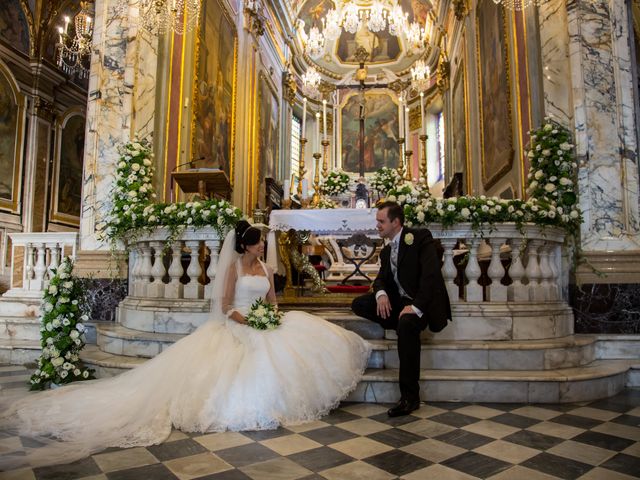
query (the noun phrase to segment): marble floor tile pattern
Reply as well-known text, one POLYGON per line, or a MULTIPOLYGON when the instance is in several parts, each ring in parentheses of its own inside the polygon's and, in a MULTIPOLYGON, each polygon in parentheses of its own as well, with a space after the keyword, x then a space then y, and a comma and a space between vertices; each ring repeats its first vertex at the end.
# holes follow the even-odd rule
MULTIPOLYGON (((312 423, 269 431, 197 434, 174 431, 164 444, 127 449, 111 449, 71 464, 0 472, 0 480, 136 480, 140 479, 169 480, 310 480, 314 479, 357 480, 487 479, 506 480, 526 478, 532 480, 573 479, 618 480, 640 478, 640 389, 627 389, 614 397, 597 401, 558 405, 478 404, 427 402, 410 416, 390 419, 386 414, 387 405, 345 403, 322 419, 312 423)), ((3 400, 29 395, 25 381, 30 373, 22 367, 0 365, 0 390, 3 400)), ((21 449, 24 440, 0 432, 0 453, 21 449)))

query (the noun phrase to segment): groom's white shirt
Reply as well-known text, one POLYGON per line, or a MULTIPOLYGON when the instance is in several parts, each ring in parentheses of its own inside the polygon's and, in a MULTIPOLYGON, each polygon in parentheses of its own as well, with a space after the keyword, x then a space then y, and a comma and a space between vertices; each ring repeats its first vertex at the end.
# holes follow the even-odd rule
MULTIPOLYGON (((395 243, 397 248, 395 254, 398 255, 399 249, 399 244, 402 237, 403 227, 394 237, 389 243, 391 244, 395 243)), ((400 284, 397 277, 397 267, 395 272, 393 271, 394 275, 394 279, 398 288, 400 293, 406 293, 400 284)), ((423 313, 420 309, 413 305, 410 306, 418 316, 422 317, 423 313)), ((379 290, 375 296, 376 300, 383 295, 387 295, 386 290, 379 290)), ((396 266, 397 264, 397 258, 396 260, 396 266)))

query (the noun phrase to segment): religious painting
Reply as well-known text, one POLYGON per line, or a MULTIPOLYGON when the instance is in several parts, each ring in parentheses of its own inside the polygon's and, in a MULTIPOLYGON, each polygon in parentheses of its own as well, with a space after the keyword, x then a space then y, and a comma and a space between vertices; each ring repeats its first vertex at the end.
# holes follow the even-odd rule
POLYGON ((17 99, 17 89, 14 89, 8 78, 0 70, 0 173, 0 208, 5 208, 13 211, 17 211, 18 201, 19 173, 20 165, 20 155, 19 146, 21 142, 22 128, 21 130, 22 108, 17 99))
POLYGON ((514 154, 512 139, 508 51, 504 10, 491 0, 481 0, 476 11, 477 33, 477 57, 478 67, 480 123, 482 163, 482 179, 484 188, 490 188, 511 169, 514 154))
MULTIPOLYGON (((262 192, 264 188, 264 181, 266 177, 276 178, 278 163, 279 141, 279 128, 280 108, 277 96, 274 88, 270 83, 262 72, 259 77, 258 88, 258 125, 257 132, 258 136, 257 140, 258 152, 258 191, 262 192)), ((262 200, 263 196, 258 197, 262 200)))
MULTIPOLYGON (((326 15, 329 10, 335 8, 335 3, 331 0, 307 0, 300 10, 298 18, 304 21, 304 29, 308 34, 311 27, 315 26, 321 30, 323 29, 322 20, 326 15)), ((295 4, 292 8, 296 8, 295 4)))
POLYGON ((362 93, 355 93, 348 97, 341 109, 340 119, 342 128, 341 149, 342 166, 345 171, 352 172, 359 172, 361 144, 364 152, 364 173, 374 172, 384 166, 397 168, 399 155, 397 140, 398 125, 397 104, 388 93, 374 92, 366 92, 363 99, 362 93), (364 118, 364 138, 360 139, 360 120, 364 118))
POLYGON ((467 169, 468 161, 467 119, 466 106, 467 101, 465 64, 461 64, 458 68, 451 92, 451 113, 452 119, 451 123, 452 129, 451 133, 452 145, 452 175, 458 172, 463 174, 463 185, 468 185, 467 169))
POLYGON ((30 41, 29 28, 26 15, 21 6, 19 0, 3 0, 0 10, 0 37, 10 46, 25 54, 29 54, 30 41))
POLYGON ((194 80, 194 114, 191 144, 192 160, 197 160, 197 167, 221 168, 233 183, 233 155, 235 131, 235 102, 237 55, 237 32, 233 22, 222 5, 217 1, 202 2, 201 23, 198 35, 197 71, 194 80))
POLYGON ((57 135, 56 154, 53 186, 52 211, 52 220, 77 225, 79 223, 81 200, 85 131, 85 116, 75 112, 68 115, 57 127, 57 135))
POLYGON ((337 43, 337 48, 336 55, 343 63, 352 64, 359 64, 354 55, 359 47, 363 47, 370 54, 366 64, 372 64, 392 61, 398 58, 401 52, 400 44, 397 37, 389 34, 388 30, 373 33, 367 27, 364 21, 361 27, 355 34, 343 31, 337 43))

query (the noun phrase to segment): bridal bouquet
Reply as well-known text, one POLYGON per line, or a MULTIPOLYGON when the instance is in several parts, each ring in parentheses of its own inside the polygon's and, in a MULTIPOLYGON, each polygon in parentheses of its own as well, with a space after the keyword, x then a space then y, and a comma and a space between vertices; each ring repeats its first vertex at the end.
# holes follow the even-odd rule
POLYGON ((249 326, 258 330, 265 330, 269 329, 271 330, 276 328, 281 324, 282 313, 274 305, 265 302, 261 299, 257 299, 252 305, 249 312, 246 317, 246 320, 249 326))

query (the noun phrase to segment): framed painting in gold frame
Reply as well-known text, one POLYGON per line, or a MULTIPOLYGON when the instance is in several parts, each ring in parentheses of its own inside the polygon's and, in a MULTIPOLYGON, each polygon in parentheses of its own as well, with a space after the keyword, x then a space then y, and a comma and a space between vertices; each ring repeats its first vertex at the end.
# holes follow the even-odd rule
POLYGON ((80 109, 74 109, 65 113, 56 125, 56 145, 55 149, 51 199, 51 211, 50 218, 52 222, 61 223, 78 226, 80 218, 85 130, 86 119, 80 109))
POLYGON ((478 80, 478 91, 480 122, 482 181, 485 189, 490 188, 512 168, 514 154, 511 115, 511 97, 506 17, 503 8, 497 5, 491 0, 480 0, 476 10, 476 44, 478 80))
POLYGON ((268 177, 276 178, 279 165, 279 136, 280 104, 276 90, 262 70, 258 76, 257 117, 257 136, 256 140, 257 150, 257 182, 256 189, 258 193, 257 202, 261 207, 264 199, 264 179, 268 177))
POLYGON ((196 38, 195 71, 193 85, 193 112, 191 130, 191 160, 200 160, 196 166, 201 167, 221 168, 227 175, 233 185, 236 108, 238 33, 231 16, 224 5, 220 0, 210 0, 202 4, 201 19, 196 38))
POLYGON ((0 209, 9 211, 18 214, 20 193, 20 183, 22 160, 22 153, 24 118, 24 98, 20 95, 17 87, 9 74, 4 71, 0 64, 0 173, 0 209))

